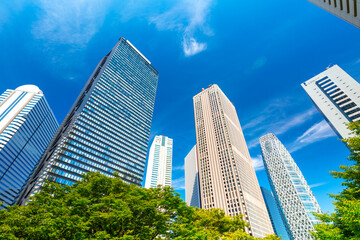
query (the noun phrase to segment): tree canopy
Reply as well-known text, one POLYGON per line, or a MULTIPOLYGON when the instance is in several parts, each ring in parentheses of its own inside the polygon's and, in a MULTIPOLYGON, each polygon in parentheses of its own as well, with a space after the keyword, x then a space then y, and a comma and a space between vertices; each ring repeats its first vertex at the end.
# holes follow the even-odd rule
POLYGON ((343 140, 347 145, 350 150, 350 155, 348 159, 354 164, 347 166, 340 166, 340 171, 335 171, 329 172, 336 178, 343 179, 342 185, 345 187, 338 195, 330 194, 334 199, 335 212, 331 214, 316 214, 321 223, 314 226, 316 231, 312 233, 315 239, 328 240, 351 240, 360 239, 360 122, 353 122, 348 125, 348 127, 353 133, 352 137, 343 140))
MULTIPOLYGON (((34 196, 27 206, 11 206, 6 210, 0 210, 0 239, 105 239, 131 240, 160 239, 207 239, 211 240, 220 239, 228 240, 233 239, 244 239, 255 240, 256 238, 250 236, 243 230, 246 225, 241 216, 232 217, 225 215, 224 211, 217 209, 206 210, 189 207, 171 187, 161 187, 146 189, 124 183, 119 177, 107 177, 99 173, 90 172, 85 175, 81 181, 75 183, 72 187, 55 183, 47 183, 42 191, 34 196)), ((274 234, 264 239, 279 239, 274 234)))

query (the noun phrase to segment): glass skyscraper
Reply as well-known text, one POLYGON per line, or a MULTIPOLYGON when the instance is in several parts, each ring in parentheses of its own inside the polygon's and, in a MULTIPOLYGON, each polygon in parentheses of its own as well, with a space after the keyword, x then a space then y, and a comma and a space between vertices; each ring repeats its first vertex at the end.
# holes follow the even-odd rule
POLYGON ((288 226, 290 238, 295 240, 314 239, 309 232, 314 230, 313 225, 319 222, 312 213, 321 213, 321 210, 310 188, 300 170, 287 150, 274 134, 268 134, 261 137, 260 140, 261 149, 265 167, 272 191, 277 202, 281 209, 282 216, 285 223, 288 226))
POLYGON ((151 146, 149 153, 147 171, 145 185, 146 188, 156 187, 158 185, 167 186, 171 186, 172 166, 173 143, 173 139, 169 138, 165 136, 155 136, 154 140, 151 146))
POLYGON ((48 147, 38 166, 21 195, 18 204, 24 204, 31 195, 40 190, 46 179, 62 184, 71 185, 82 178, 82 174, 91 171, 98 171, 107 176, 111 176, 117 171, 124 182, 141 186, 143 179, 149 137, 158 79, 158 73, 147 59, 127 40, 122 37, 111 51, 101 60, 59 128, 48 147))
POLYGON ((285 225, 281 216, 281 210, 277 204, 272 192, 267 189, 263 187, 260 187, 270 218, 275 234, 285 240, 289 240, 288 231, 285 225))
POLYGON ((50 141, 58 128, 58 124, 55 117, 48 104, 42 92, 37 86, 31 85, 25 85, 13 90, 6 90, 0 97, 0 201, 5 203, 1 208, 14 204, 23 186, 41 157, 50 141))

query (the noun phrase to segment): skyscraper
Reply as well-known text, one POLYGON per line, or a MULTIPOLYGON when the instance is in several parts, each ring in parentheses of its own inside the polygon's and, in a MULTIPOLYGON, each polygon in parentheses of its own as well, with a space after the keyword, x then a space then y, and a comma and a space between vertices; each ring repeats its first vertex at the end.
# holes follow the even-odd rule
POLYGON ((272 227, 251 160, 250 156, 235 108, 234 106, 217 85, 212 85, 193 97, 195 120, 197 154, 197 158, 199 171, 199 176, 201 207, 205 209, 214 208, 220 208, 224 210, 226 214, 231 215, 243 214, 246 221, 250 223, 250 228, 245 230, 257 237, 265 237, 265 235, 273 233, 272 227))
POLYGON ((313 239, 309 232, 314 230, 313 225, 318 222, 312 212, 321 213, 320 206, 319 206, 312 192, 300 170, 287 150, 274 134, 268 134, 260 138, 260 143, 265 167, 273 194, 275 198, 282 210, 282 216, 290 231, 291 239, 298 240, 309 239, 313 239))
POLYGON ((195 145, 188 154, 185 158, 185 164, 184 162, 185 168, 185 197, 186 203, 190 206, 201 208, 200 198, 199 181, 199 180, 197 160, 196 153, 196 145, 195 145))
POLYGON ((37 86, 31 85, 25 85, 13 90, 6 90, 0 97, 0 202, 4 202, 2 208, 13 204, 18 196, 21 189, 30 175, 33 169, 38 162, 58 127, 58 123, 42 92, 37 86))
POLYGON ((148 159, 148 164, 145 185, 146 188, 155 187, 158 185, 167 186, 171 186, 172 166, 173 139, 169 138, 165 136, 155 136, 154 140, 151 146, 148 159))
POLYGON ((327 11, 359 28, 360 28, 360 1, 358 0, 307 0, 310 2, 322 8, 327 11))
POLYGON ((51 141, 37 168, 25 188, 18 203, 21 204, 25 203, 30 195, 40 190, 46 179, 62 184, 71 185, 82 178, 82 174, 91 171, 98 171, 110 177, 114 172, 118 172, 123 181, 140 186, 142 186, 151 123, 158 79, 158 72, 152 67, 150 62, 127 40, 121 37, 114 48, 101 60, 51 141))
POLYGON ((360 121, 360 84, 356 81, 337 65, 334 66, 319 74, 302 84, 302 86, 307 93, 314 104, 325 119, 340 138, 348 138, 350 133, 345 123, 360 121))
POLYGON ((263 187, 261 187, 261 191, 268 211, 270 218, 275 234, 285 240, 289 240, 290 238, 288 234, 288 231, 283 220, 281 216, 281 210, 277 204, 272 192, 263 187))

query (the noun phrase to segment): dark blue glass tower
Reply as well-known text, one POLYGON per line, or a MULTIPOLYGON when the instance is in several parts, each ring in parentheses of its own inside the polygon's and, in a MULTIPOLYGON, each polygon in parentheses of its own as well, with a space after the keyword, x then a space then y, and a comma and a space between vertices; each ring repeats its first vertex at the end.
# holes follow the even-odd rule
POLYGON ((289 240, 291 239, 288 234, 284 223, 281 217, 281 215, 280 211, 281 211, 276 203, 275 199, 271 191, 270 191, 263 187, 261 187, 261 191, 266 205, 274 231, 277 236, 281 236, 281 238, 285 240, 289 240))
POLYGON ((1 208, 14 204, 19 194, 21 189, 26 182, 34 168, 40 159, 46 148, 59 126, 43 94, 38 87, 31 85, 25 85, 13 90, 6 90, 0 97, 0 201, 4 202, 1 208))
POLYGON ((30 195, 40 190, 46 179, 62 184, 71 185, 82 178, 82 174, 91 171, 98 171, 108 176, 112 176, 113 172, 118 172, 123 181, 140 186, 142 185, 150 131, 158 79, 158 72, 152 67, 150 62, 127 40, 121 38, 115 46, 100 62, 50 143, 38 167, 35 171, 17 203, 21 204, 25 203, 30 195))

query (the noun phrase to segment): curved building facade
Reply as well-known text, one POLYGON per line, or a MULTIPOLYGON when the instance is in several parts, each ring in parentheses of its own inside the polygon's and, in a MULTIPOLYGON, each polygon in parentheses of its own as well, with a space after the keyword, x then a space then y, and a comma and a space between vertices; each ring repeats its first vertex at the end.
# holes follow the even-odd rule
POLYGON ((274 134, 268 134, 260 138, 260 143, 264 164, 273 193, 279 207, 280 207, 283 220, 287 228, 290 239, 298 240, 313 239, 313 238, 309 232, 314 230, 313 225, 319 222, 312 213, 321 213, 321 210, 312 192, 303 175, 288 151, 282 143, 277 138, 274 134))

